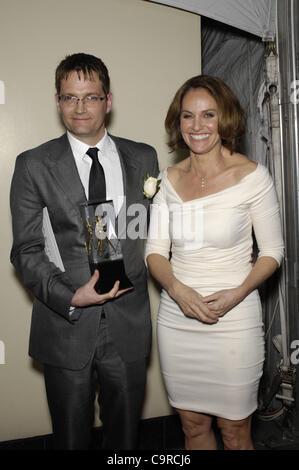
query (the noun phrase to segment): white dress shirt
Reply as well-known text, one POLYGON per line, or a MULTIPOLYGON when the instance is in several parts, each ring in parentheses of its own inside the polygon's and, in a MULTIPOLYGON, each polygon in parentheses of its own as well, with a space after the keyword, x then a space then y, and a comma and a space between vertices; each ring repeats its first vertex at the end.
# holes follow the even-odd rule
MULTIPOLYGON (((103 168, 106 182, 106 200, 113 200, 114 207, 116 215, 119 213, 124 200, 124 193, 122 171, 119 156, 115 145, 105 129, 105 135, 97 144, 91 147, 96 147, 99 149, 98 156, 99 161, 103 168)), ((87 200, 89 196, 89 175, 92 164, 92 160, 86 153, 91 146, 77 139, 67 131, 67 134, 81 181, 85 190, 87 200)))

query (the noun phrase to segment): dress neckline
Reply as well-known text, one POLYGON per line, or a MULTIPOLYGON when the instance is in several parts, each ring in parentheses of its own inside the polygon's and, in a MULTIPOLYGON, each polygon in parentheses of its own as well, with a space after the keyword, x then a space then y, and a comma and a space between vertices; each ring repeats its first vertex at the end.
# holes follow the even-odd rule
POLYGON ((257 163, 257 165, 255 169, 251 172, 246 175, 242 178, 236 183, 235 184, 216 192, 212 193, 208 195, 184 201, 179 194, 178 194, 170 180, 169 180, 167 172, 167 168, 165 168, 165 174, 166 180, 173 191, 180 200, 182 204, 185 204, 199 200, 203 200, 222 193, 232 189, 241 184, 246 179, 252 175, 256 173, 256 172, 260 166, 260 163, 257 163))

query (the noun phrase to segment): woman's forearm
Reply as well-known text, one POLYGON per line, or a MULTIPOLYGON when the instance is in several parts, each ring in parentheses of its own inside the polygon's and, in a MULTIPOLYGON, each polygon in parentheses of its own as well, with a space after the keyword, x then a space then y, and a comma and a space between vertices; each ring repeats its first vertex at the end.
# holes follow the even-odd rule
POLYGON ((155 253, 151 254, 147 257, 147 262, 149 270, 151 274, 166 291, 170 294, 176 282, 178 282, 175 276, 174 276, 172 268, 170 262, 163 256, 155 253))
POLYGON ((245 280, 238 287, 217 291, 210 295, 204 297, 203 301, 209 306, 210 310, 220 316, 224 315, 242 301, 261 284, 274 273, 278 266, 277 262, 274 258, 265 256, 258 259, 258 260, 245 280))
POLYGON ((278 267, 278 263, 273 257, 263 256, 257 260, 257 261, 249 274, 240 286, 241 293, 245 297, 258 287, 275 272, 278 267))

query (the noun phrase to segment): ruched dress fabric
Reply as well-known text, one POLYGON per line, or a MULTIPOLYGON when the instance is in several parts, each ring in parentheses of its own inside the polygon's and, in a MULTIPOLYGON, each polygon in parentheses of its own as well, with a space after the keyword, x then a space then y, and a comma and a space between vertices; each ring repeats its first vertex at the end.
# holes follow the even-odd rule
MULTIPOLYGON (((169 259, 176 278, 205 296, 220 290, 238 287, 247 276, 252 268, 250 261, 252 250, 252 227, 259 247, 259 256, 271 256, 280 264, 283 256, 283 243, 277 198, 272 179, 266 167, 258 163, 257 168, 236 184, 216 193, 184 203, 167 177, 167 168, 161 174, 162 182, 153 202, 146 254, 157 253, 169 259)), ((208 414, 232 420, 241 420, 252 414, 257 408, 258 388, 263 369, 264 355, 264 336, 261 305, 258 290, 253 291, 240 303, 219 319, 216 324, 207 324, 184 315, 179 305, 162 289, 157 322, 157 334, 161 368, 170 404, 175 408, 208 414)))

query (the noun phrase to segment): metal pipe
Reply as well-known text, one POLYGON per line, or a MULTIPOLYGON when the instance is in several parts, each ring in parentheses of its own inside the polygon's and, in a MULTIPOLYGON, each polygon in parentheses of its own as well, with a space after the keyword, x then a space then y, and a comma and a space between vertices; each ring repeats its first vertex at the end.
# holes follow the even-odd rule
MULTIPOLYGON (((299 51, 299 34, 298 30, 299 18, 299 0, 277 0, 277 45, 279 60, 279 71, 280 81, 279 88, 280 98, 281 142, 282 156, 281 160, 283 205, 283 221, 286 252, 283 270, 283 293, 288 326, 289 341, 287 346, 289 349, 293 340, 299 339, 298 305, 298 249, 299 229, 298 206, 298 102, 291 103, 291 85, 296 79, 297 70, 296 55, 299 51)), ((299 435, 299 398, 294 402, 294 411, 293 430, 295 434, 299 435)), ((296 382, 294 383, 296 396, 299 396, 298 372, 296 382)))

